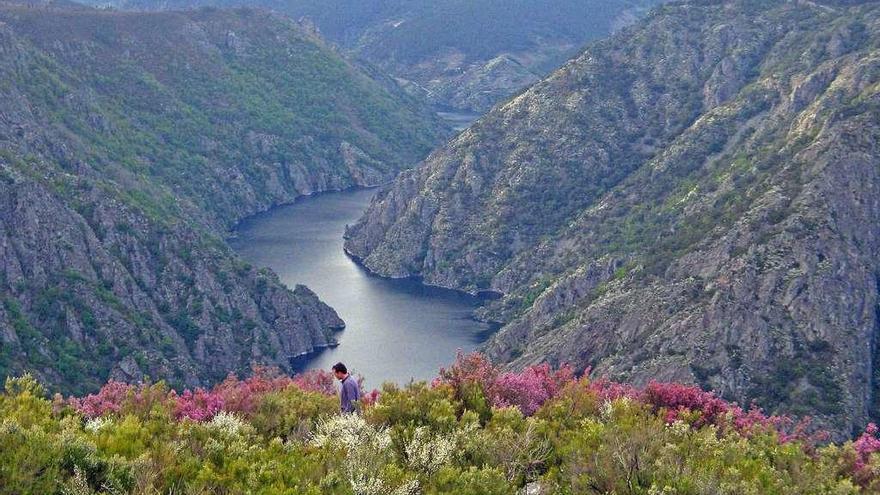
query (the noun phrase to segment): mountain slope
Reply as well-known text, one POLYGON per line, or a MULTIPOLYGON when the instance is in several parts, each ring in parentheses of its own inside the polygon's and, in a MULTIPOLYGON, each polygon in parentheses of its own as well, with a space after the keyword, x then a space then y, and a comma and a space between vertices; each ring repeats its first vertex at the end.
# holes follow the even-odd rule
POLYGON ((46 382, 69 391, 90 391, 109 376, 139 380, 144 374, 192 385, 217 380, 254 362, 289 368, 289 358, 327 344, 343 321, 304 286, 288 291, 272 274, 246 265, 221 241, 227 229, 242 217, 313 192, 380 183, 391 178, 398 170, 419 160, 443 133, 432 116, 402 94, 392 94, 307 33, 278 16, 250 10, 138 14, 49 6, 34 8, 6 4, 0 8, 0 196, 0 298, 0 375, 34 369, 46 382))
POLYGON ((262 6, 290 16, 316 28, 323 36, 396 78, 404 87, 438 105, 482 112, 538 80, 578 51, 585 42, 599 38, 632 21, 658 1, 654 0, 414 0, 281 0, 113 0, 89 2, 96 5, 109 5, 130 9, 148 9, 189 8, 201 6, 262 6))
POLYGON ((547 79, 494 111, 378 196, 363 219, 349 231, 346 248, 372 270, 387 276, 419 276, 429 283, 471 291, 495 291, 504 296, 484 309, 482 316, 505 323, 486 348, 493 357, 518 367, 539 361, 570 362, 583 369, 639 383, 655 378, 697 382, 741 403, 756 399, 769 410, 817 414, 838 432, 848 432, 876 415, 876 340, 880 329, 878 253, 878 117, 880 8, 875 3, 853 6, 740 1, 682 3, 661 7, 636 27, 592 46, 547 79))

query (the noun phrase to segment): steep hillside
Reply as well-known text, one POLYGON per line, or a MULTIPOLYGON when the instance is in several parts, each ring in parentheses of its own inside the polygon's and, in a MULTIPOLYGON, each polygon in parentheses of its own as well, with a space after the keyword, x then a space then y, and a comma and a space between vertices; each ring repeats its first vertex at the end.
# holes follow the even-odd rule
POLYGON ((505 324, 486 348, 492 357, 518 367, 541 361, 570 362, 580 368, 638 383, 654 378, 695 382, 745 404, 754 399, 769 410, 816 414, 841 433, 878 416, 876 346, 880 323, 879 153, 880 7, 875 3, 853 6, 808 3, 739 1, 680 3, 659 8, 645 21, 589 48, 547 79, 492 112, 448 145, 434 152, 419 169, 402 174, 348 233, 347 249, 373 270, 387 276, 421 276, 428 283, 470 291, 492 291, 504 294, 481 314, 505 324))
POLYGON ((396 78, 404 87, 438 105, 481 112, 538 80, 578 51, 587 41, 606 36, 612 31, 632 21, 659 1, 653 0, 360 0, 89 0, 93 5, 108 5, 130 9, 190 8, 200 6, 260 5, 285 14, 319 30, 323 36, 396 78))
POLYGON ((318 41, 281 17, 250 10, 144 14, 118 13, 50 6, 32 7, 7 4, 0 8, 0 241, 0 374, 34 370, 49 384, 73 391, 91 390, 110 376, 139 380, 144 374, 192 385, 215 380, 257 362, 289 367, 289 358, 326 344, 343 322, 307 288, 285 289, 271 273, 259 271, 238 260, 221 240, 227 228, 242 217, 311 192, 380 183, 423 157, 442 134, 432 116, 401 95, 391 94, 318 41))

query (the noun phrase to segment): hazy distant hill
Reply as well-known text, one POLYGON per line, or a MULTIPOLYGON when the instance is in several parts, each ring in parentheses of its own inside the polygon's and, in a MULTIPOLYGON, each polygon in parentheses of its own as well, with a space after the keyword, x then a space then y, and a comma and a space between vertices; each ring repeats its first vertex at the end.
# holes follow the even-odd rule
POLYGON ((395 77, 410 91, 424 95, 435 104, 482 112, 538 80, 578 51, 588 41, 608 35, 611 31, 636 19, 659 0, 108 0, 89 0, 96 5, 112 5, 119 8, 148 10, 205 6, 260 6, 270 8, 317 28, 323 36, 395 77))
POLYGON ((653 378, 695 382, 747 404, 752 398, 768 409, 819 415, 843 433, 878 416, 878 336, 880 332, 880 125, 880 7, 876 2, 854 7, 809 2, 705 1, 660 6, 645 22, 592 46, 548 78, 494 111, 434 154, 419 168, 401 175, 350 232, 346 247, 380 275, 424 277, 426 282, 475 292, 490 290, 505 295, 482 315, 506 324, 486 348, 494 358, 520 367, 534 362, 571 363, 594 372, 641 383, 653 378))
POLYGON ((343 323, 305 287, 288 292, 271 274, 254 269, 236 258, 221 240, 227 228, 242 217, 312 192, 381 183, 422 158, 444 133, 432 116, 402 94, 393 94, 284 17, 251 10, 147 13, 98 12, 92 9, 4 4, 0 9, 0 357, 0 376, 35 369, 44 381, 67 390, 90 390, 109 376, 139 380, 144 374, 190 384, 216 380, 255 361, 288 367, 288 358, 327 344, 330 331, 343 323))

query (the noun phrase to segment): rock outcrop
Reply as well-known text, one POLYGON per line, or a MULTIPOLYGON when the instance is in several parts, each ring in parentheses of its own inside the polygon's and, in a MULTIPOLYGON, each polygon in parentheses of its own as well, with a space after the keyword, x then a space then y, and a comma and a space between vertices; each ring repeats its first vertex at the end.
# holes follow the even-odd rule
POLYGON ((695 382, 747 405, 753 399, 768 410, 815 415, 838 434, 850 434, 878 415, 877 337, 880 332, 880 232, 876 227, 880 221, 880 105, 880 7, 875 3, 851 6, 806 2, 700 1, 662 6, 639 24, 591 46, 544 81, 502 105, 379 194, 364 217, 348 231, 346 248, 370 269, 385 276, 420 276, 428 283, 469 291, 494 291, 504 295, 481 310, 481 316, 504 324, 485 349, 496 359, 517 367, 542 361, 574 363, 579 369, 640 383, 653 379, 695 382))

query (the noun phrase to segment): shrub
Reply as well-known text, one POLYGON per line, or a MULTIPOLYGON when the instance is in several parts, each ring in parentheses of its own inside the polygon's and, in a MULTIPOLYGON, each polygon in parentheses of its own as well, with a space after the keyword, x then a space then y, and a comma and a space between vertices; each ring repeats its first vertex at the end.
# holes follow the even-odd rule
POLYGON ((748 411, 689 385, 653 383, 641 389, 604 380, 576 379, 567 367, 555 371, 543 364, 516 372, 500 372, 481 355, 462 356, 432 384, 417 382, 401 387, 385 383, 377 401, 360 416, 338 414, 338 400, 324 371, 289 378, 276 370, 258 369, 246 380, 231 376, 215 387, 177 392, 158 384, 108 383, 96 393, 82 398, 48 400, 42 387, 30 376, 8 380, 0 399, 0 495, 26 493, 245 493, 324 495, 411 494, 508 494, 522 491, 565 494, 588 493, 838 494, 877 493, 880 488, 880 432, 872 423, 856 441, 817 447, 801 422, 765 415, 755 407, 748 411))
POLYGON ((532 415, 548 400, 556 395, 565 385, 571 381, 574 374, 570 366, 565 366, 554 372, 547 363, 527 368, 519 373, 504 373, 498 376, 489 388, 494 407, 516 406, 524 415, 532 415))

